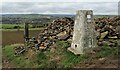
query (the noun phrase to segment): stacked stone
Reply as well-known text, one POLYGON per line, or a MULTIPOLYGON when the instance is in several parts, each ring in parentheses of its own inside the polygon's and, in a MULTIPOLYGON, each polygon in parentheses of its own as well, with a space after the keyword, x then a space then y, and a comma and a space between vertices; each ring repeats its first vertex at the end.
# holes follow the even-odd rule
POLYGON ((47 28, 45 29, 39 34, 38 43, 41 49, 44 49, 51 46, 52 45, 57 41, 60 40, 66 40, 72 38, 72 37, 73 30, 74 22, 71 18, 67 17, 63 17, 65 18, 60 18, 55 20, 51 23, 49 23, 47 28))
MULTIPOLYGON (((68 17, 63 17, 65 18, 61 18, 57 19, 50 23, 48 23, 48 27, 46 28, 39 34, 38 43, 40 49, 47 49, 45 48, 50 47, 54 44, 55 44, 56 41, 61 40, 71 40, 72 38, 73 33, 74 21, 73 19, 68 17)), ((120 17, 116 16, 117 17, 112 17, 108 18, 110 17, 96 18, 95 21, 95 28, 97 36, 96 36, 98 43, 99 46, 106 45, 111 46, 115 46, 117 47, 120 43, 120 17)))
POLYGON ((116 46, 117 47, 119 42, 120 36, 120 17, 116 16, 117 17, 110 17, 112 18, 107 17, 106 19, 106 17, 100 18, 95 19, 96 26, 95 27, 95 28, 97 32, 96 34, 97 34, 98 45, 105 45, 105 44, 109 46, 116 46))

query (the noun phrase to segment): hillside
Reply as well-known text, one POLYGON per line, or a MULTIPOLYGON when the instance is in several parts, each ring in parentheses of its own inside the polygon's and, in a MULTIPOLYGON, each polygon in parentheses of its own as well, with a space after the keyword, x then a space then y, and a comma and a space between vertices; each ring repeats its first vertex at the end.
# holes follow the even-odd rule
MULTIPOLYGON (((73 27, 74 21, 72 18, 68 17, 61 18, 55 19, 51 22, 47 23, 49 24, 45 29, 41 30, 38 36, 38 38, 33 41, 29 42, 29 46, 25 47, 24 44, 17 44, 7 45, 4 47, 3 48, 3 67, 6 68, 11 68, 15 67, 20 68, 58 68, 117 68, 118 66, 118 58, 119 56, 118 51, 120 44, 120 39, 119 26, 120 24, 118 23, 120 18, 120 17, 114 16, 110 17, 106 17, 96 18, 95 21, 95 28, 97 36, 96 37, 97 39, 97 43, 99 47, 95 48, 90 53, 82 54, 84 55, 79 55, 77 56, 68 51, 67 48, 71 46, 71 42, 73 33, 73 27), (35 44, 39 45, 37 46, 37 48, 35 44), (37 43, 36 42, 37 39, 37 43), (28 49, 25 49, 26 48, 28 49)), ((32 41, 32 38, 31 39, 32 41)))

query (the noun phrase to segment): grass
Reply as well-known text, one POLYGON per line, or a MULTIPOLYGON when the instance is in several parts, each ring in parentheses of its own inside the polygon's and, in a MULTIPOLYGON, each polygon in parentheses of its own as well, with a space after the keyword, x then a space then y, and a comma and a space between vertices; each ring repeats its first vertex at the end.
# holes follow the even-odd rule
MULTIPOLYGON (((18 31, 18 30, 24 30, 24 24, 0 24, 0 31, 18 31)), ((39 28, 34 28, 32 27, 33 26, 33 24, 29 24, 29 30, 40 30, 40 29, 43 29, 45 27, 41 24, 42 27, 39 28)), ((38 24, 34 24, 34 25, 38 25, 38 24)), ((40 25, 40 24, 39 25, 40 25)))
MULTIPOLYGON (((17 30, 22 31, 24 30, 24 24, 0 24, 0 31, 19 31, 17 30), (16 26, 19 26, 17 29, 16 26)), ((29 24, 29 30, 38 30, 45 29, 43 27, 39 28, 32 28, 32 26, 33 25, 29 24)))
POLYGON ((13 45, 8 45, 4 47, 3 50, 3 56, 4 54, 6 58, 7 56, 7 58, 12 64, 17 65, 18 68, 22 68, 26 66, 27 65, 31 66, 30 65, 29 63, 28 65, 26 61, 28 60, 25 60, 25 56, 24 55, 18 56, 13 55, 15 54, 14 47, 17 47, 13 45))
POLYGON ((14 59, 14 54, 13 56, 14 52, 13 48, 15 47, 7 46, 9 45, 5 46, 3 49, 3 52, 8 58, 10 60, 14 59))
POLYGON ((18 65, 16 66, 20 68, 25 66, 25 61, 23 57, 24 56, 15 56, 14 53, 15 55, 14 48, 16 46, 10 45, 8 45, 3 48, 3 53, 4 57, 6 57, 10 62, 11 63, 15 65, 18 65))
MULTIPOLYGON (((4 53, 10 60, 11 61, 19 67, 25 68, 23 67, 28 67, 28 68, 32 66, 32 67, 41 68, 71 68, 75 66, 76 65, 80 65, 81 62, 88 61, 90 59, 94 59, 92 58, 93 56, 93 55, 84 54, 79 56, 77 56, 67 50, 68 47, 70 47, 70 43, 66 41, 59 41, 57 42, 56 42, 54 50, 52 50, 49 48, 45 51, 40 51, 35 55, 31 57, 33 59, 27 59, 26 61, 25 57, 28 53, 31 54, 30 52, 29 52, 24 55, 18 56, 19 57, 14 56, 14 46, 7 46, 3 48, 3 51, 4 53)), ((96 54, 94 56, 96 56, 95 59, 105 57, 113 57, 118 56, 118 48, 114 48, 114 47, 111 48, 107 46, 103 46, 99 52, 96 52, 96 54)))
POLYGON ((13 63, 18 65, 19 68, 22 68, 26 65, 24 57, 16 57, 18 58, 14 58, 12 61, 13 63))
MULTIPOLYGON (((25 29, 0 29, 0 31, 23 31, 25 29)), ((45 28, 43 28, 31 28, 28 30, 41 30, 45 28)))
POLYGON ((101 51, 96 54, 96 55, 98 58, 103 57, 111 57, 118 56, 118 47, 112 47, 112 48, 108 46, 103 46, 102 48, 101 46, 101 51))
POLYGON ((68 47, 70 47, 70 43, 69 43, 66 41, 59 41, 57 44, 59 48, 57 48, 61 50, 60 51, 62 50, 62 54, 63 56, 61 60, 61 65, 63 65, 63 67, 68 68, 74 67, 75 64, 79 64, 80 62, 85 60, 88 59, 88 56, 84 55, 77 56, 67 50, 68 47), (61 47, 61 48, 60 49, 60 47, 61 47))
POLYGON ((15 26, 19 26, 20 28, 24 28, 24 24, 0 24, 0 26, 2 26, 0 29, 14 29, 15 26))
POLYGON ((47 54, 42 53, 44 52, 39 52, 36 57, 37 57, 36 63, 37 63, 39 68, 43 68, 47 66, 48 65, 47 61, 48 63, 48 59, 46 55, 47 54))

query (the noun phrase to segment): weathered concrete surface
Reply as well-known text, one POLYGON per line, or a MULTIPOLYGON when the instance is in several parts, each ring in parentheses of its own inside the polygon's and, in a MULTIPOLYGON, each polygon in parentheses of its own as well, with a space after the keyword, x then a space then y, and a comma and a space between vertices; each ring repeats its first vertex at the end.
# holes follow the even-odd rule
POLYGON ((68 48, 68 50, 69 50, 75 54, 83 54, 87 51, 84 50, 89 49, 95 47, 96 47, 96 43, 95 32, 94 34, 95 29, 93 21, 93 14, 92 10, 78 10, 76 15, 74 27, 73 38, 72 42, 71 47, 68 48))

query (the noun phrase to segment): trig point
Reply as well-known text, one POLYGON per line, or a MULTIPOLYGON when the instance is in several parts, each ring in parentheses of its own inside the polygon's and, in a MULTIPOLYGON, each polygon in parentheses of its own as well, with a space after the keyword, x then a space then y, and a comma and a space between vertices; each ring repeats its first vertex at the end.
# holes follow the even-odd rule
POLYGON ((71 47, 70 47, 67 49, 77 55, 78 54, 83 54, 88 50, 89 50, 94 47, 96 47, 95 29, 93 19, 93 11, 91 10, 81 10, 77 11, 77 12, 75 20, 74 29, 72 42, 71 47))

